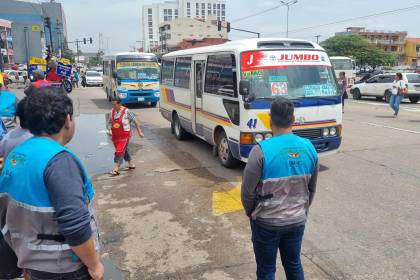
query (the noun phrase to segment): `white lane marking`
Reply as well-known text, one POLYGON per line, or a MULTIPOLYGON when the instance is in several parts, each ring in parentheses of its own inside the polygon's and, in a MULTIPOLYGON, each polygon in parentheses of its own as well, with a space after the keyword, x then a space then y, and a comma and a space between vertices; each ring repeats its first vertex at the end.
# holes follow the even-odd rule
MULTIPOLYGON (((352 103, 363 104, 367 105, 380 106, 389 107, 389 104, 377 103, 372 102, 354 101, 349 101, 352 103)), ((400 106, 400 109, 402 109, 406 111, 413 112, 420 112, 420 108, 412 108, 408 107, 400 106)))
POLYGON ((373 123, 365 122, 361 122, 363 123, 371 126, 384 128, 400 131, 416 134, 420 134, 420 131, 407 130, 405 129, 389 126, 383 125, 373 123))

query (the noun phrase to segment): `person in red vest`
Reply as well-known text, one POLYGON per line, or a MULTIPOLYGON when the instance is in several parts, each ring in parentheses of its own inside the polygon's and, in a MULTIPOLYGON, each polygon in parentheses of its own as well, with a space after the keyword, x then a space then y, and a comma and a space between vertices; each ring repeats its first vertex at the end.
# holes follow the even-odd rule
POLYGON ((124 160, 128 163, 127 170, 131 170, 135 169, 135 165, 132 161, 131 153, 130 149, 128 145, 131 137, 131 125, 134 125, 140 138, 145 137, 136 118, 135 114, 130 111, 125 107, 121 105, 121 100, 115 97, 112 101, 112 107, 109 123, 111 126, 109 133, 112 137, 112 141, 114 145, 115 149, 115 153, 114 162, 116 164, 114 170, 110 172, 110 176, 116 176, 120 175, 120 168, 124 160))
POLYGON ((28 87, 24 90, 25 95, 29 96, 29 95, 42 88, 47 87, 51 87, 51 84, 47 81, 45 80, 45 76, 42 70, 37 70, 33 72, 33 82, 30 83, 28 87))
POLYGON ((48 70, 49 68, 46 78, 46 80, 53 83, 61 83, 62 79, 62 78, 56 71, 57 67, 55 62, 54 61, 50 61, 48 64, 48 70))

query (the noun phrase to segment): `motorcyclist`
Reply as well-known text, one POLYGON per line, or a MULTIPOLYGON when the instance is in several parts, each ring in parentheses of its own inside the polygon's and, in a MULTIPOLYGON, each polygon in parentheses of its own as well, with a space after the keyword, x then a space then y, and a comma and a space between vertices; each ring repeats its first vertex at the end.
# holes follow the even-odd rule
POLYGON ((29 96, 31 94, 36 90, 39 90, 40 88, 47 87, 51 87, 51 85, 45 78, 44 72, 40 70, 37 70, 33 72, 33 80, 29 85, 24 91, 25 95, 29 96))

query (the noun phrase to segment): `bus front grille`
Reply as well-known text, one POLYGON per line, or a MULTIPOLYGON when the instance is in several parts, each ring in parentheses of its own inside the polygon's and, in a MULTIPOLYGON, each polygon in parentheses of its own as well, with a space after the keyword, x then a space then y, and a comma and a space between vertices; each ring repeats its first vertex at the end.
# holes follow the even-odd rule
POLYGON ((318 139, 322 137, 322 130, 318 128, 316 129, 309 129, 297 130, 293 131, 294 134, 301 137, 309 139, 318 139))

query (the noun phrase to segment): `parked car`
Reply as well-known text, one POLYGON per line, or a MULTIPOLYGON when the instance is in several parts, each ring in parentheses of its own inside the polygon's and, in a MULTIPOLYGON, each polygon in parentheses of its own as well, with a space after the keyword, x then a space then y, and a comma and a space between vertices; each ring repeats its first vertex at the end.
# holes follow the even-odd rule
POLYGON ((6 70, 3 72, 7 73, 9 80, 9 84, 12 83, 24 83, 26 80, 28 76, 27 71, 11 70, 6 70))
MULTIPOLYGON (((386 74, 381 74, 374 76, 370 78, 364 82, 356 84, 352 87, 350 92, 353 96, 353 99, 360 99, 365 96, 374 97, 379 100, 385 98, 388 103, 392 92, 392 84, 394 80, 395 74, 388 73, 386 74)), ((420 74, 414 73, 402 73, 404 80, 408 81, 408 93, 405 98, 409 99, 411 103, 417 103, 420 99, 420 74)))
POLYGON ((87 71, 86 74, 86 85, 89 86, 98 86, 102 87, 103 85, 103 79, 102 74, 96 71, 87 71))

